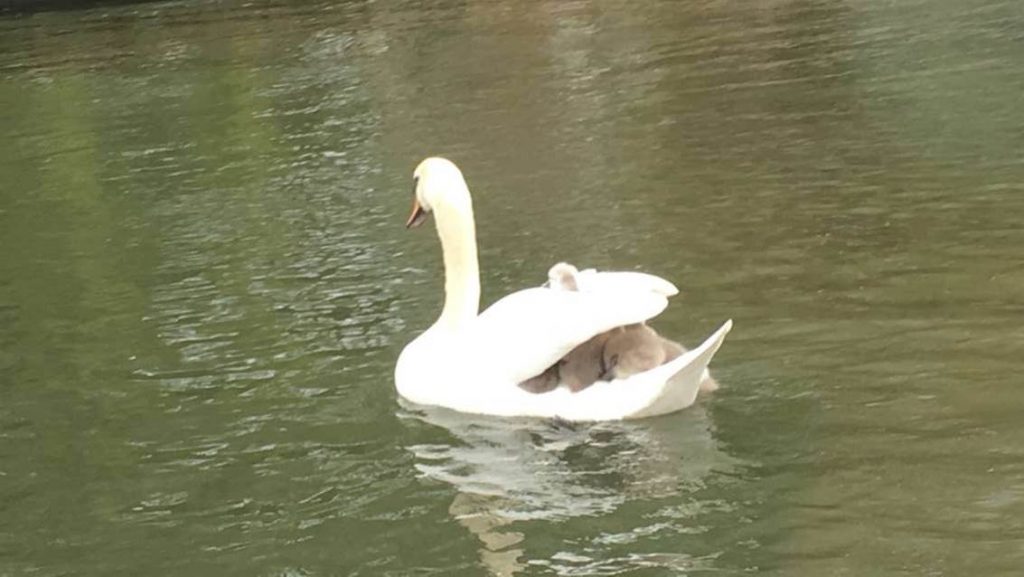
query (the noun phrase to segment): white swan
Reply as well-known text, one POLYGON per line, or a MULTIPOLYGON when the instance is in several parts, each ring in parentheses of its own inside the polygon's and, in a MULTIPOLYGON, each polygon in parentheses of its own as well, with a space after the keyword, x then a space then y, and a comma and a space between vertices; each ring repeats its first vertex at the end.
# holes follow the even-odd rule
POLYGON ((414 171, 415 196, 407 227, 418 226, 433 212, 442 246, 445 272, 445 301, 438 321, 404 348, 395 366, 395 380, 398 393, 411 402, 445 407, 462 412, 503 416, 558 417, 569 421, 614 420, 644 417, 673 412, 690 406, 695 400, 702 374, 733 324, 729 320, 697 348, 665 364, 622 380, 600 381, 575 394, 563 386, 542 394, 529 393, 516 385, 546 369, 579 344, 597 334, 619 326, 646 321, 666 308, 668 296, 677 292, 672 284, 652 275, 637 273, 600 273, 588 270, 581 280, 588 290, 572 291, 531 288, 509 294, 478 315, 480 293, 478 261, 471 196, 460 170, 449 160, 434 157, 422 161, 414 171))

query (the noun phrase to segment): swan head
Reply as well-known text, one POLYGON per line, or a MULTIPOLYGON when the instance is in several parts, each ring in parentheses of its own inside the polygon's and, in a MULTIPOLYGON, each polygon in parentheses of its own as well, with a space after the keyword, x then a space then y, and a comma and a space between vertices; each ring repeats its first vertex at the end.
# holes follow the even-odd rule
POLYGON ((421 161, 414 171, 414 194, 412 211, 406 223, 406 228, 413 228, 422 224, 430 213, 438 209, 445 210, 450 208, 461 212, 472 211, 471 198, 464 178, 458 167, 447 159, 439 157, 431 157, 421 161))

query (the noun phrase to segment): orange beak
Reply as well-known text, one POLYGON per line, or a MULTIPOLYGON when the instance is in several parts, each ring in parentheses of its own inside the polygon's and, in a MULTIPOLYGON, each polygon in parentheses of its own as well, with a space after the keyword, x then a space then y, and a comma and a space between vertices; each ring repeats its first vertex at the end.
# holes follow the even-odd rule
POLYGON ((428 214, 422 207, 416 198, 414 196, 412 211, 405 225, 406 228, 414 228, 420 226, 425 221, 428 214))

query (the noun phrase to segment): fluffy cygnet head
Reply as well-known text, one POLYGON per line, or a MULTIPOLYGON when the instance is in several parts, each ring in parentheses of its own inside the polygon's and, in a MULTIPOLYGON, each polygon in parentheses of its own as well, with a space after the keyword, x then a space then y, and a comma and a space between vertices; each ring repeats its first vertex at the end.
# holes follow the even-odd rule
POLYGON ((456 165, 447 159, 439 157, 431 157, 422 161, 414 171, 413 205, 411 214, 406 224, 407 229, 416 227, 423 223, 428 214, 441 207, 448 207, 459 212, 472 214, 472 201, 464 177, 456 165))
POLYGON ((578 285, 576 276, 578 272, 577 268, 567 263, 560 262, 550 268, 548 274, 548 286, 554 289, 572 291, 578 291, 578 285))
POLYGON ((649 370, 662 364, 666 357, 666 351, 661 338, 654 330, 643 324, 633 324, 613 330, 604 347, 603 356, 604 365, 610 376, 616 379, 626 378, 635 374, 649 370))

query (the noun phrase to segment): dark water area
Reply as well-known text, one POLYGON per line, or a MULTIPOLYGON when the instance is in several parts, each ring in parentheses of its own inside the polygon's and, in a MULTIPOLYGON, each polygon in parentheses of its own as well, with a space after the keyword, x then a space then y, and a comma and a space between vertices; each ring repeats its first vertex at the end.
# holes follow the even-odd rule
POLYGON ((146 0, 139 1, 127 0, 0 0, 0 13, 9 16, 25 16, 45 12, 87 10, 101 8, 110 8, 131 5, 139 6, 144 4, 146 0))
POLYGON ((908 575, 1016 575, 1024 565, 1024 131, 1024 4, 1003 0, 665 2, 161 2, 0 16, 0 575, 908 575), (446 154, 462 167, 474 193, 485 302, 541 281, 553 262, 653 272, 675 281, 683 292, 653 326, 692 346, 728 317, 736 326, 713 363, 723 389, 684 412, 648 420, 587 426, 476 417, 403 405, 395 396, 392 373, 398 351, 440 313, 440 252, 432 230, 405 231, 412 169, 421 158, 446 154))

